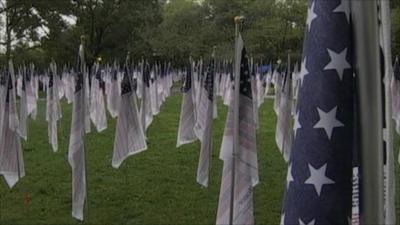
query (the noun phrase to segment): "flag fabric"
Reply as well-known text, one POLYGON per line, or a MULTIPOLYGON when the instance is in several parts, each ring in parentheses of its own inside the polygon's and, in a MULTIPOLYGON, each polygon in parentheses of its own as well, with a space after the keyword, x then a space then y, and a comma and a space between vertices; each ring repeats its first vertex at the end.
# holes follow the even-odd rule
POLYGON ((49 76, 49 80, 47 92, 47 101, 46 116, 46 120, 48 123, 48 134, 49 142, 51 145, 54 152, 58 152, 58 138, 57 123, 62 117, 59 99, 58 83, 56 82, 57 70, 55 63, 51 63, 50 67, 49 76))
POLYGON ((180 117, 178 132, 177 144, 177 148, 182 145, 194 142, 197 138, 194 132, 195 120, 193 94, 192 83, 193 85, 192 72, 192 66, 187 66, 186 73, 182 90, 183 94, 183 98, 182 103, 180 117))
POLYGON ((239 34, 236 48, 235 75, 240 77, 240 82, 234 85, 239 87, 239 99, 232 98, 228 114, 221 148, 220 157, 224 162, 216 224, 225 225, 230 223, 231 205, 233 203, 232 220, 232 224, 242 225, 245 224, 249 225, 254 224, 253 187, 259 183, 256 144, 256 126, 254 123, 253 103, 252 96, 249 62, 241 35, 239 34), (234 128, 238 133, 238 140, 237 152, 234 152, 234 128), (234 101, 238 101, 239 111, 238 118, 234 118, 234 101), (239 127, 234 127, 234 120, 238 120, 239 127), (234 171, 234 176, 231 175, 234 171))
POLYGON ((27 109, 27 80, 26 82, 27 72, 25 66, 22 69, 21 77, 22 83, 20 99, 20 108, 19 127, 19 133, 22 139, 23 138, 26 142, 28 136, 27 131, 28 107, 27 109))
POLYGON ((151 102, 150 78, 150 66, 146 62, 144 66, 143 64, 143 70, 142 74, 143 86, 141 105, 140 112, 141 123, 143 127, 143 131, 145 132, 151 124, 153 120, 153 116, 151 102))
POLYGON ((159 105, 158 86, 158 79, 159 81, 158 74, 158 66, 154 64, 153 68, 150 73, 150 100, 153 116, 154 116, 158 115, 159 111, 159 105))
POLYGON ((16 93, 14 71, 12 61, 10 61, 7 74, 1 79, 0 84, 3 96, 6 96, 0 100, 3 100, 2 105, 0 116, 0 123, 2 126, 0 129, 0 174, 2 174, 9 187, 12 188, 21 178, 25 176, 25 170, 23 157, 23 153, 20 140, 19 130, 19 124, 16 101, 16 93))
POLYGON ((67 103, 70 104, 72 103, 74 96, 74 88, 75 86, 74 81, 74 77, 75 76, 71 75, 75 73, 67 72, 69 71, 65 68, 63 72, 62 80, 64 88, 65 96, 67 100, 67 103))
POLYGON ((83 58, 83 47, 81 44, 79 52, 77 71, 75 83, 76 84, 73 105, 73 109, 68 155, 68 161, 72 169, 72 217, 77 219, 83 221, 84 217, 83 213, 86 196, 86 178, 85 155, 84 143, 85 129, 85 116, 87 116, 85 112, 85 104, 87 103, 85 100, 85 84, 84 82, 85 70, 83 58))
MULTIPOLYGON (((284 76, 282 87, 282 90, 277 91, 282 93, 280 93, 280 98, 278 111, 277 116, 276 137, 276 141, 278 148, 282 154, 286 162, 290 161, 289 160, 292 143, 293 136, 292 121, 292 103, 293 99, 292 92, 292 80, 290 76, 290 71, 288 70, 284 76)), ((298 115, 295 115, 297 120, 298 115)))
MULTIPOLYGON (((6 101, 6 98, 8 94, 8 82, 9 76, 7 72, 5 71, 0 71, 0 136, 2 133, 3 129, 4 117, 6 101)), ((1 141, 3 139, 0 139, 0 143, 1 141)))
POLYGON ((399 59, 397 56, 393 67, 394 71, 394 74, 391 81, 391 85, 392 105, 392 111, 393 115, 392 116, 396 123, 396 131, 399 135, 400 133, 400 66, 399 59))
POLYGON ((213 59, 206 71, 206 76, 204 80, 200 94, 200 99, 197 116, 197 120, 194 129, 194 131, 201 143, 200 155, 199 160, 197 172, 197 182, 206 188, 208 186, 210 166, 212 150, 212 127, 214 108, 213 110, 214 102, 214 61, 213 59))
POLYGON ((355 116, 354 91, 355 81, 352 66, 352 33, 350 22, 349 1, 331 0, 332 1, 312 0, 308 9, 307 24, 300 76, 299 92, 294 129, 294 138, 287 176, 287 188, 284 201, 281 224, 348 224, 352 219, 352 156, 355 143, 354 126, 355 116))
POLYGON ((118 110, 120 106, 120 100, 121 102, 120 95, 120 86, 118 78, 118 71, 115 65, 111 73, 112 78, 110 79, 108 87, 109 87, 107 93, 107 108, 112 118, 116 118, 118 114, 118 110))
POLYGON ((26 74, 26 84, 25 82, 26 91, 27 111, 28 115, 30 115, 32 119, 36 120, 37 110, 37 97, 35 92, 37 87, 34 82, 38 79, 35 79, 34 74, 34 64, 31 64, 27 73, 26 74))
POLYGON ((91 91, 90 112, 90 116, 91 120, 95 126, 97 131, 99 133, 107 129, 107 120, 105 107, 104 100, 103 90, 101 87, 102 82, 103 82, 101 78, 101 68, 100 70, 98 63, 94 68, 95 71, 93 77, 92 75, 91 84, 91 91))
POLYGON ((282 91, 283 75, 279 72, 280 68, 280 66, 278 66, 277 70, 276 68, 273 74, 273 79, 275 94, 274 104, 274 108, 273 108, 277 116, 279 115, 279 111, 280 103, 281 99, 282 91))
POLYGON ((125 73, 123 79, 121 83, 122 87, 121 100, 118 119, 117 121, 116 130, 113 153, 112 166, 115 168, 119 168, 122 163, 126 158, 130 156, 141 152, 147 149, 146 138, 144 134, 143 127, 140 122, 136 99, 135 92, 132 87, 128 73, 125 73))

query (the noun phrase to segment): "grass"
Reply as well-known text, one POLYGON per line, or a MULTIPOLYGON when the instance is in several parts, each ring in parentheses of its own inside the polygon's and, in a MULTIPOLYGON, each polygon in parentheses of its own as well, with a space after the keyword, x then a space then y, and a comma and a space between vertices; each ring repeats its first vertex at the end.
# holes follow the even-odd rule
MULTIPOLYGON (((88 191, 88 211, 85 211, 85 224, 215 224, 222 168, 222 161, 218 159, 227 110, 219 101, 219 118, 214 122, 213 157, 210 187, 206 189, 199 186, 195 180, 200 146, 198 142, 184 146, 179 149, 175 149, 181 102, 181 95, 173 95, 167 100, 160 113, 154 120, 148 131, 149 149, 142 153, 128 158, 118 170, 111 168, 111 161, 115 128, 115 120, 109 119, 109 128, 101 134, 94 132, 86 136, 88 191)), ((11 191, 2 180, 0 184, 0 224, 82 224, 71 218, 71 176, 70 167, 67 161, 67 155, 72 105, 62 104, 63 118, 59 125, 59 152, 53 153, 47 139, 47 124, 44 119, 45 111, 45 101, 40 101, 37 121, 29 121, 29 141, 24 144, 24 154, 26 175, 11 191), (31 199, 28 205, 23 202, 27 193, 31 199)), ((256 224, 279 224, 283 192, 285 186, 286 166, 275 144, 275 130, 276 118, 272 108, 272 101, 268 100, 260 110, 260 127, 257 137, 260 183, 255 189, 255 216, 256 224)), ((400 195, 400 189, 396 192, 400 195)))

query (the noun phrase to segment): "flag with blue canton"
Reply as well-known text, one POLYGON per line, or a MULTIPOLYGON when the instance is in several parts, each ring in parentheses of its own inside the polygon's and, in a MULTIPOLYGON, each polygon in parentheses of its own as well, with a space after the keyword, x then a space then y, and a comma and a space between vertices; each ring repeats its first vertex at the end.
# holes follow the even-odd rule
POLYGON ((147 62, 144 68, 143 77, 144 84, 148 87, 150 87, 150 66, 147 62))
POLYGON ((75 79, 75 93, 76 93, 83 89, 82 88, 84 83, 83 77, 82 64, 83 63, 81 59, 82 58, 78 56, 77 64, 76 69, 77 73, 75 79))
POLYGON ((13 85, 11 77, 11 75, 7 72, 5 76, 5 77, 9 77, 4 79, 6 80, 5 81, 7 86, 6 103, 9 103, 10 95, 10 90, 14 89, 13 88, 13 85))
POLYGON ((350 21, 350 1, 344 0, 312 0, 309 7, 300 78, 300 91, 294 126, 294 142, 287 175, 287 188, 281 220, 281 224, 347 224, 351 223, 352 198, 352 155, 354 144, 354 119, 355 115, 354 98, 354 82, 352 63, 352 31, 350 21))
POLYGON ((123 79, 121 83, 121 95, 122 95, 132 92, 132 88, 130 82, 130 80, 128 76, 127 72, 125 72, 124 75, 123 79))
POLYGON ((83 44, 79 48, 78 61, 76 69, 77 72, 74 98, 72 112, 71 129, 68 152, 68 161, 71 167, 72 173, 72 217, 83 222, 84 216, 83 211, 85 203, 85 199, 87 198, 86 191, 86 178, 85 153, 84 142, 86 117, 85 108, 86 108, 84 78, 84 61, 83 44))
POLYGON ((235 67, 234 75, 240 77, 239 83, 235 83, 235 88, 239 85, 239 94, 238 98, 232 98, 225 126, 223 139, 220 154, 220 159, 224 160, 216 224, 221 225, 231 224, 238 225, 250 225, 254 224, 254 216, 253 187, 259 183, 256 141, 256 125, 254 119, 252 94, 250 69, 249 62, 243 40, 240 34, 237 41, 235 67), (238 147, 234 153, 234 135, 236 131, 238 135, 238 147), (234 115, 235 100, 238 104, 238 115, 234 115), (238 127, 233 124, 236 119, 238 127))
POLYGON ((213 96, 214 78, 214 61, 213 59, 207 69, 206 78, 204 85, 205 85, 205 89, 207 92, 208 97, 210 101, 213 101, 213 96))

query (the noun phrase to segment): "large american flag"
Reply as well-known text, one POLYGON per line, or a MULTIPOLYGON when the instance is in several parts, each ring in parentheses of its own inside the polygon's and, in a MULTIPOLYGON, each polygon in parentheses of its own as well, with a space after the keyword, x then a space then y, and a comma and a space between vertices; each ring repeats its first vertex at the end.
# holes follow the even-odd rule
POLYGON ((313 0, 309 2, 307 23, 300 77, 300 87, 299 98, 294 127, 294 139, 287 177, 287 188, 281 220, 281 224, 347 224, 351 223, 352 197, 352 153, 354 145, 354 79, 352 67, 352 39, 350 21, 349 0, 313 0))

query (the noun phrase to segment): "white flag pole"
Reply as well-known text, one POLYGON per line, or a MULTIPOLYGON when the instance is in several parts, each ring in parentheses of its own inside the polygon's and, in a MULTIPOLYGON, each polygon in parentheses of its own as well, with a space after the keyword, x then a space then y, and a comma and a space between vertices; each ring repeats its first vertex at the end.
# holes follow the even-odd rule
POLYGON ((357 75, 357 88, 358 94, 357 98, 359 115, 358 119, 360 126, 358 130, 361 153, 362 177, 362 210, 361 221, 363 225, 384 224, 384 205, 383 174, 383 159, 382 130, 383 126, 382 121, 382 101, 381 78, 379 62, 379 48, 378 27, 377 0, 370 1, 351 1, 351 5, 353 21, 353 25, 355 32, 354 42, 356 59, 355 64, 355 71, 357 75))

